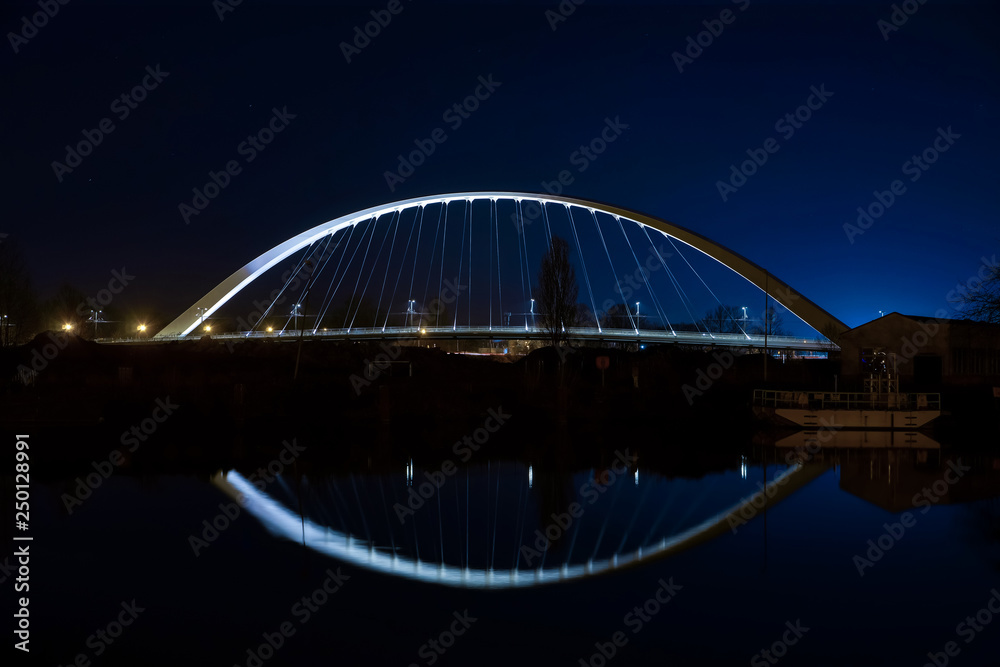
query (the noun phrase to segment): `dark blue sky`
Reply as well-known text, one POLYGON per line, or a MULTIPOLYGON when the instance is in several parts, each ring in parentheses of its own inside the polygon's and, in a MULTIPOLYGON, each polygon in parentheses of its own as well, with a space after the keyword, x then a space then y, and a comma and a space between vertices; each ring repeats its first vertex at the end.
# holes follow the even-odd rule
POLYGON ((891 19, 892 3, 700 3, 612 4, 587 1, 552 29, 546 10, 558 11, 559 2, 474 5, 402 1, 402 10, 348 63, 339 45, 389 4, 284 4, 245 0, 220 20, 212 1, 160 4, 71 1, 14 52, 9 33, 22 31, 22 17, 39 11, 36 2, 5 6, 2 15, 5 87, 3 173, 8 209, 0 231, 20 239, 43 297, 65 279, 90 295, 123 266, 136 277, 118 303, 137 310, 159 310, 170 319, 245 262, 279 242, 328 219, 383 202, 427 194, 471 190, 539 190, 565 169, 575 177, 564 192, 646 212, 700 232, 762 265, 853 327, 877 316, 880 310, 930 315, 947 304, 947 293, 1000 251, 998 219, 1000 42, 997 4, 928 1, 885 39, 877 21, 891 19), (390 192, 384 173, 438 126, 448 135, 415 173, 390 192), (204 211, 186 223, 177 208, 231 159, 242 169, 204 211), (115 127, 79 166, 57 178, 52 165, 106 117, 115 127), (608 117, 629 128, 581 173, 570 154, 598 135, 608 117), (490 75, 501 85, 455 130, 441 115, 490 75), (850 239, 844 228, 897 179, 905 189, 871 226, 850 239), (295 116, 251 162, 239 144, 269 123, 273 107, 295 116), (718 185, 754 151, 760 157, 769 137, 777 148, 747 181, 723 199, 718 185), (674 58, 725 9, 731 21, 680 73, 674 58), (132 110, 113 102, 158 67, 165 75, 132 110), (932 148, 941 128, 953 138, 916 181, 910 159, 932 148), (827 92, 798 128, 775 123, 810 101, 812 87, 827 92))

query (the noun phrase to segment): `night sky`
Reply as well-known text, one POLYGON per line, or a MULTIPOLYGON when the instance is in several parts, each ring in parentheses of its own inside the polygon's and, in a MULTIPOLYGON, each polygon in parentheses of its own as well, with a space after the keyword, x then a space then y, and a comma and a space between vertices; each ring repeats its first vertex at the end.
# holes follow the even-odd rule
POLYGON ((3 178, 7 210, 0 231, 20 241, 43 299, 65 281, 93 295, 122 267, 136 277, 115 305, 173 318, 230 273, 271 246, 326 220, 384 202, 430 194, 478 190, 539 191, 566 169, 574 177, 563 193, 645 212, 700 232, 768 269, 852 327, 878 316, 878 310, 930 315, 947 304, 947 294, 999 251, 1000 53, 997 4, 909 0, 893 22, 893 3, 605 3, 589 0, 578 6, 554 1, 474 5, 409 2, 282 4, 258 0, 107 4, 85 0, 59 7, 41 28, 25 28, 22 18, 41 11, 36 3, 5 4, 2 15, 5 84, 3 178), (231 160, 240 170, 204 210, 186 220, 178 208, 231 160), (413 174, 390 187, 385 174, 439 127, 446 137, 413 174), (585 161, 572 153, 599 135, 608 119, 627 126, 605 152, 585 161), (494 89, 466 119, 445 112, 475 91, 483 79, 494 89), (897 179, 895 199, 866 229, 844 230, 881 196, 885 203, 897 179), (66 151, 103 126, 100 143, 73 168, 66 151), (283 117, 273 141, 259 150, 243 142, 273 121, 276 109, 283 117), (354 29, 373 21, 372 12, 391 20, 357 50, 354 29), (767 157, 743 183, 731 174, 753 155, 767 157), (120 99, 145 81, 139 101, 120 99))

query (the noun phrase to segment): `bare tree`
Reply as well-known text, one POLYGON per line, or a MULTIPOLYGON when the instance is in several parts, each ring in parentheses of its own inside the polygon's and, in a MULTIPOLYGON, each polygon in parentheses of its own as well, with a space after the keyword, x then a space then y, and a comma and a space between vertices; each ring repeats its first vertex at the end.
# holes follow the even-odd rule
POLYGON ((538 280, 539 286, 539 304, 540 308, 539 319, 543 327, 548 333, 553 346, 557 348, 565 336, 565 326, 572 326, 577 320, 577 302, 578 288, 575 276, 575 271, 569 259, 569 246, 565 239, 554 235, 549 249, 542 259, 538 280))
POLYGON ((734 313, 741 313, 742 309, 737 308, 733 306, 719 305, 707 312, 703 320, 706 326, 712 331, 718 333, 741 333, 741 327, 738 318, 734 317, 734 313))
POLYGON ((601 318, 601 325, 606 328, 627 329, 635 329, 635 316, 629 306, 623 303, 619 303, 612 306, 605 311, 601 318))
POLYGON ((754 325, 749 332, 756 335, 784 336, 789 334, 783 325, 783 318, 781 313, 777 312, 773 306, 768 308, 760 324, 754 325))
POLYGON ((957 297, 957 305, 954 306, 965 318, 978 321, 995 324, 1000 324, 1000 266, 990 266, 988 274, 978 286, 967 291, 963 290, 961 296, 957 297))

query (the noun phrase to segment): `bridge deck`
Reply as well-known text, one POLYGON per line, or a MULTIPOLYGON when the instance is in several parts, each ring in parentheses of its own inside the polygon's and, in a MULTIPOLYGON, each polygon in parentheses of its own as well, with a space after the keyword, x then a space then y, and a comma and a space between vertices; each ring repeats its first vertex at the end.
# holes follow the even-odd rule
MULTIPOLYGON (((312 340, 390 340, 421 341, 466 339, 511 340, 549 340, 549 335, 544 329, 519 327, 447 327, 405 327, 334 329, 313 331, 308 329, 301 333, 302 337, 312 340)), ((570 341, 626 342, 663 344, 672 343, 689 345, 760 348, 765 347, 765 337, 761 335, 706 333, 701 332, 621 329, 570 328, 565 332, 570 341)), ((775 349, 818 351, 836 351, 838 347, 829 341, 787 336, 767 336, 767 348, 775 349)), ((267 340, 296 341, 300 335, 299 330, 286 330, 281 332, 242 332, 211 334, 213 339, 228 340, 267 340)), ((147 342, 160 342, 197 339, 194 334, 186 336, 172 336, 158 337, 147 342)), ((100 341, 112 343, 141 342, 137 339, 100 341)))

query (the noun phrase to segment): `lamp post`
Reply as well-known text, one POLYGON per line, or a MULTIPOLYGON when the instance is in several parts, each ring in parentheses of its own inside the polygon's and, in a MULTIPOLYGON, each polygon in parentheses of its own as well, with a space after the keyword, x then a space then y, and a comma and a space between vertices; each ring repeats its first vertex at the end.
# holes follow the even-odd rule
MULTIPOLYGON (((90 312, 91 314, 87 321, 92 321, 94 325, 94 338, 96 339, 98 336, 98 324, 104 321, 102 316, 103 312, 101 309, 96 311, 92 309, 90 312)), ((73 327, 69 324, 68 327, 64 325, 64 329, 68 331, 73 327)))
POLYGON ((146 330, 146 325, 144 324, 139 324, 137 327, 138 336, 141 340, 143 334, 146 330))
POLYGON ((411 298, 408 302, 408 308, 407 313, 409 317, 409 326, 413 327, 413 322, 414 308, 415 300, 411 298))

